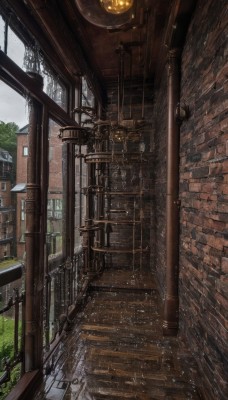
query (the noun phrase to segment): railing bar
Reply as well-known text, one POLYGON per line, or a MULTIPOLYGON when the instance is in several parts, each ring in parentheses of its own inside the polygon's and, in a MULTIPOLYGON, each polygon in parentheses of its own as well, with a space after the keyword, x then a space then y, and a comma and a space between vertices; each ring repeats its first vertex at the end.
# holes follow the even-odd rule
POLYGON ((19 327, 19 296, 18 289, 15 289, 15 308, 14 306, 15 311, 15 315, 14 332, 14 358, 18 356, 18 345, 19 327))

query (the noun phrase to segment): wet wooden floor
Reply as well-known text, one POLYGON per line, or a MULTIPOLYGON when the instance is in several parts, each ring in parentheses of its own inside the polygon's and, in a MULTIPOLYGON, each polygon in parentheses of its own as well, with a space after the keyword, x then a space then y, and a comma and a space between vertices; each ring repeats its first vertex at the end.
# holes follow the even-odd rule
POLYGON ((54 361, 55 367, 51 374, 46 376, 43 383, 34 399, 39 400, 58 400, 62 399, 71 400, 99 400, 103 399, 118 400, 124 399, 153 400, 171 400, 202 399, 200 388, 200 381, 196 366, 190 355, 179 338, 166 338, 162 336, 161 302, 151 275, 144 276, 140 272, 124 271, 108 271, 94 283, 84 308, 77 317, 75 326, 61 345, 54 361))

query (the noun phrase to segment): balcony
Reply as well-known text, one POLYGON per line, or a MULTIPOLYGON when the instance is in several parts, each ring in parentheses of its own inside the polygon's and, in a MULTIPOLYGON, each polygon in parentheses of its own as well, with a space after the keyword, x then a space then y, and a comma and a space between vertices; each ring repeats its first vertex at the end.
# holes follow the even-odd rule
MULTIPOLYGON (((38 372, 26 373, 7 399, 34 399, 38 400, 51 399, 120 399, 126 398, 131 399, 204 399, 200 375, 196 364, 181 337, 169 338, 162 336, 162 319, 161 300, 152 274, 141 270, 126 270, 107 268, 102 275, 89 283, 87 275, 83 269, 81 255, 77 255, 73 260, 55 267, 46 278, 46 285, 45 289, 46 303, 44 315, 44 339, 43 378, 38 372), (34 391, 34 377, 38 389, 34 391)), ((11 377, 5 373, 2 379, 11 377)))
POLYGON ((12 242, 14 238, 12 237, 14 236, 3 235, 0 239, 0 244, 4 244, 12 242))

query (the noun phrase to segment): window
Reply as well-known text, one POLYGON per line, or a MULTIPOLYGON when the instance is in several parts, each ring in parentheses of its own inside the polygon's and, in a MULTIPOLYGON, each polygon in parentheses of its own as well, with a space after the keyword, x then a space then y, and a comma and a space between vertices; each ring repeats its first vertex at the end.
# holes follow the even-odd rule
MULTIPOLYGON (((33 36, 27 32, 26 40, 24 34, 22 41, 21 39, 20 30, 18 18, 14 16, 10 20, 17 19, 17 27, 15 31, 15 25, 10 22, 6 22, 4 16, 0 15, 0 49, 6 53, 19 67, 26 71, 36 72, 42 75, 44 83, 44 92, 55 102, 66 111, 68 107, 68 87, 58 72, 52 69, 51 64, 46 58, 33 36), (8 26, 7 30, 4 28, 8 26)), ((23 31, 22 26, 21 31, 23 31)))
POLYGON ((25 199, 21 199, 21 210, 25 210, 25 199))
POLYGON ((20 243, 25 243, 25 233, 22 233, 19 240, 20 243))
POLYGON ((23 146, 23 156, 28 156, 28 146, 23 146))
POLYGON ((3 52, 4 50, 4 38, 5 24, 0 14, 0 48, 3 52))
POLYGON ((50 162, 53 158, 53 146, 50 146, 49 149, 49 160, 50 162))
POLYGON ((55 199, 54 202, 54 209, 57 210, 62 210, 62 199, 55 199))
POLYGON ((3 199, 4 198, 0 197, 0 207, 3 207, 3 199))
POLYGON ((25 46, 24 43, 20 40, 18 36, 14 33, 10 27, 8 29, 8 41, 7 54, 21 69, 23 66, 25 50, 25 46))
POLYGON ((2 191, 6 191, 6 182, 1 182, 1 189, 2 191))
POLYGON ((21 221, 25 221, 25 200, 23 199, 21 199, 21 221))
POLYGON ((81 103, 82 101, 82 106, 86 107, 90 107, 93 108, 94 106, 95 101, 93 93, 89 87, 87 82, 85 78, 82 77, 82 98, 81 103))

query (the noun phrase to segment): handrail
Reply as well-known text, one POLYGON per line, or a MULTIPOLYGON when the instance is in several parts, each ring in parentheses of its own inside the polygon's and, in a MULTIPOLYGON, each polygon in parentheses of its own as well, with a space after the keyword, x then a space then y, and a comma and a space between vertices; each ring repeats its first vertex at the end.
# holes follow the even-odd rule
POLYGON ((1 270, 0 273, 0 287, 4 286, 21 278, 23 273, 24 266, 21 262, 20 264, 15 265, 4 270, 1 270))

